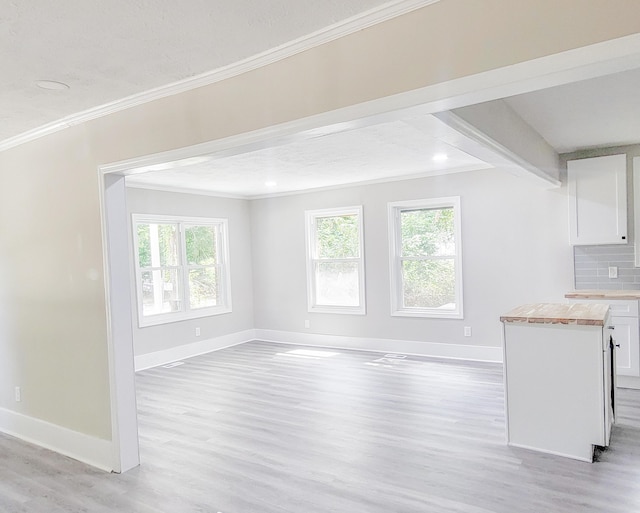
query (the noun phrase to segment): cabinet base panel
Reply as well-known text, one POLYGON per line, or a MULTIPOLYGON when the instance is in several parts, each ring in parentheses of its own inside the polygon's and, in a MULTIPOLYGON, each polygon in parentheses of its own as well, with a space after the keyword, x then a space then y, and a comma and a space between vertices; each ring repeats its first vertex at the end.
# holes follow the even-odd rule
POLYGON ((593 463, 593 456, 594 452, 593 445, 589 453, 580 455, 563 453, 558 451, 554 451, 530 446, 523 444, 508 442, 508 446, 516 448, 529 450, 557 456, 569 458, 589 463, 593 463))

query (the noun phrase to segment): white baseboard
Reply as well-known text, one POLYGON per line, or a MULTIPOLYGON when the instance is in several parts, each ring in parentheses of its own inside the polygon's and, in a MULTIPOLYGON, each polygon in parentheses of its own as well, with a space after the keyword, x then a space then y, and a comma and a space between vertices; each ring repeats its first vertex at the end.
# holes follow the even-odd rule
POLYGON ((49 449, 108 472, 113 471, 113 445, 111 441, 97 438, 81 433, 38 419, 5 409, 0 407, 0 431, 7 434, 44 448, 49 449))
POLYGON ((259 329, 255 329, 255 339, 259 340, 279 343, 294 344, 341 349, 362 350, 377 352, 410 354, 421 356, 491 362, 502 362, 502 347, 465 345, 375 338, 366 338, 304 333, 259 329))
POLYGON ((217 350, 251 341, 256 339, 255 330, 251 329, 218 337, 195 342, 178 346, 164 350, 135 356, 135 372, 166 364, 180 360, 208 353, 217 350))

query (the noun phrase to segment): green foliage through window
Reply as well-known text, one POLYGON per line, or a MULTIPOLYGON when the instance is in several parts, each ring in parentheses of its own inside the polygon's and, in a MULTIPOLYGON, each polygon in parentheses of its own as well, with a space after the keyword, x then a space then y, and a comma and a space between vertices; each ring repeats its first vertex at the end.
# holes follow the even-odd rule
POLYGON ((317 248, 319 258, 330 258, 334 259, 343 258, 359 258, 359 225, 357 215, 345 215, 343 216, 319 217, 316 220, 317 248))
POLYGON ((173 266, 177 265, 178 261, 177 224, 169 224, 139 223, 137 229, 138 235, 139 263, 140 267, 150 267, 173 266))
POLYGON ((430 257, 447 257, 455 255, 454 208, 443 208, 421 209, 401 211, 401 244, 403 295, 404 306, 410 308, 455 308, 455 271, 453 258, 441 259, 430 259, 430 257), (429 258, 426 260, 403 260, 411 258, 429 258))
POLYGON ((185 236, 187 259, 188 265, 213 265, 216 261, 216 231, 214 226, 188 226, 185 230, 185 236))
POLYGON ((403 257, 436 256, 443 256, 455 254, 454 217, 453 208, 440 208, 436 209, 425 209, 401 211, 401 230, 402 246, 401 253, 403 257))

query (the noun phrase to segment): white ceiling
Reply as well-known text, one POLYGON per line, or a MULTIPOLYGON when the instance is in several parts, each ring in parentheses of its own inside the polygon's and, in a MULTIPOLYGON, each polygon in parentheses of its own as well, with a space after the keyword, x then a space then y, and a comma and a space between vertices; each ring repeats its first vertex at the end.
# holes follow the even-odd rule
POLYGON ((542 90, 506 99, 512 108, 552 146, 560 153, 569 153, 580 149, 640 143, 640 71, 638 69, 542 90))
POLYGON ((134 174, 127 177, 127 185, 132 186, 201 191, 241 197, 257 197, 315 188, 323 188, 349 184, 483 169, 492 166, 458 148, 464 144, 459 134, 431 115, 419 115, 369 126, 311 137, 299 137, 284 143, 231 155, 202 155, 168 163, 137 168, 134 174))
MULTIPOLYGON (((191 0, 172 2, 167 0, 90 2, 85 0, 36 1, 0 1, 0 142, 70 115, 238 62, 380 6, 403 2, 379 0, 191 0), (36 87, 37 80, 52 80, 67 83, 71 88, 59 92, 36 87)), ((198 189, 243 196, 252 196, 363 181, 457 171, 486 167, 478 158, 491 161, 453 137, 442 137, 431 116, 404 118, 377 125, 283 143, 272 148, 221 157, 210 155, 162 166, 153 172, 128 178, 132 184, 198 189), (434 163, 432 154, 443 151, 450 156, 446 163, 434 163), (266 188, 266 181, 276 181, 278 186, 266 188)), ((636 70, 509 98, 508 103, 560 153, 590 147, 640 143, 640 71, 636 70)))

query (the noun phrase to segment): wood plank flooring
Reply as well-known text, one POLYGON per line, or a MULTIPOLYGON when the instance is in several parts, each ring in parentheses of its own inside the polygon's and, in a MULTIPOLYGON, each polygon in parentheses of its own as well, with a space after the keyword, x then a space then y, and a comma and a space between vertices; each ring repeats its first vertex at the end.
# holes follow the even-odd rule
POLYGON ((118 512, 165 513, 219 512, 224 513, 421 513, 640 512, 640 391, 621 390, 618 417, 609 449, 601 453, 597 462, 590 464, 505 446, 502 365, 428 359, 419 357, 385 358, 383 354, 318 349, 254 342, 188 360, 178 367, 149 369, 137 375, 142 467, 122 475, 106 474, 65 457, 0 434, 0 513, 118 512))

